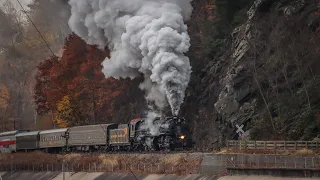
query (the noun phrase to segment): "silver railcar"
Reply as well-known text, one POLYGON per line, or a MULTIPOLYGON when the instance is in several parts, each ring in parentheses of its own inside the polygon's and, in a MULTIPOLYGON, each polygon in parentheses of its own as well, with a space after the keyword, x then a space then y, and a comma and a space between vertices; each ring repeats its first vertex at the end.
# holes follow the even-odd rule
POLYGON ((96 125, 78 126, 69 128, 69 135, 68 146, 72 148, 72 150, 75 150, 88 151, 92 149, 104 149, 109 143, 109 130, 117 128, 117 124, 98 124, 100 125, 96 125))
POLYGON ((68 130, 68 128, 64 128, 60 129, 54 129, 41 131, 39 134, 40 135, 39 148, 47 151, 47 152, 52 150, 53 151, 58 151, 67 146, 66 141, 66 140, 63 136, 65 135, 68 130))
POLYGON ((20 133, 16 135, 16 140, 17 144, 16 149, 18 151, 30 151, 39 149, 39 132, 41 131, 32 131, 30 132, 26 132, 20 133))
POLYGON ((16 150, 16 134, 20 132, 17 130, 13 131, 12 131, 0 133, 0 152, 3 153, 8 153, 15 152, 16 150))

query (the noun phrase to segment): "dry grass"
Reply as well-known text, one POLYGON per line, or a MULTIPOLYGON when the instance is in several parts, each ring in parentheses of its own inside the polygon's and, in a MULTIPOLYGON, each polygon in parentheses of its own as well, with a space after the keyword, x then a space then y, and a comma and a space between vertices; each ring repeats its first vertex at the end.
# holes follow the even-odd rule
POLYGON ((298 150, 295 152, 291 153, 291 155, 307 156, 318 154, 314 151, 309 149, 303 148, 305 149, 298 150))
POLYGON ((77 153, 63 155, 49 154, 41 152, 32 152, 30 153, 0 154, 0 164, 12 163, 20 165, 33 164, 37 165, 50 164, 60 164, 64 161, 73 167, 74 167, 73 171, 83 171, 81 168, 90 166, 104 171, 109 170, 111 166, 115 171, 126 172, 130 171, 134 169, 133 171, 139 171, 139 173, 164 173, 186 174, 197 173, 201 163, 203 156, 202 154, 178 154, 180 153, 174 154, 75 154, 77 153))
POLYGON ((19 153, 11 154, 3 153, 5 154, 0 154, 0 163, 8 163, 25 164, 29 164, 30 162, 34 164, 45 164, 60 163, 62 162, 58 155, 49 155, 42 152, 36 151, 37 152, 27 153, 19 153))

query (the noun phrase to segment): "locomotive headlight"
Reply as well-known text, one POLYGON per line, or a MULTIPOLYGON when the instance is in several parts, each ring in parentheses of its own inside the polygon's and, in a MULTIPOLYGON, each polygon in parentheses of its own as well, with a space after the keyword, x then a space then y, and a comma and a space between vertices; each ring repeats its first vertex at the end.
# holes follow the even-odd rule
POLYGON ((186 137, 182 135, 182 136, 179 137, 182 139, 184 139, 186 137))

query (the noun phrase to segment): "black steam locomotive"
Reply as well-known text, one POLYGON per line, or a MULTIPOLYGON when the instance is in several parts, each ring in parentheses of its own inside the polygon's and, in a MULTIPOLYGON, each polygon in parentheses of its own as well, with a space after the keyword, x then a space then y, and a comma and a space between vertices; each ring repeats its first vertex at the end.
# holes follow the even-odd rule
POLYGON ((157 118, 150 120, 142 118, 131 120, 129 124, 104 124, 81 126, 77 126, 68 128, 39 131, 15 131, 0 133, 0 152, 14 152, 21 151, 25 152, 30 151, 39 150, 52 153, 64 151, 73 152, 86 152, 99 151, 103 152, 116 151, 171 151, 181 149, 187 149, 192 148, 192 144, 191 133, 188 126, 185 122, 184 118, 174 117, 168 117, 163 119, 157 118))
POLYGON ((142 148, 145 150, 163 150, 170 151, 176 149, 181 149, 191 148, 192 144, 191 134, 187 124, 185 122, 185 118, 172 117, 168 117, 164 119, 157 118, 153 120, 153 122, 147 122, 147 119, 142 119, 135 124, 136 128, 135 136, 133 140, 133 146, 137 148, 142 148), (149 123, 152 125, 147 124, 149 123))

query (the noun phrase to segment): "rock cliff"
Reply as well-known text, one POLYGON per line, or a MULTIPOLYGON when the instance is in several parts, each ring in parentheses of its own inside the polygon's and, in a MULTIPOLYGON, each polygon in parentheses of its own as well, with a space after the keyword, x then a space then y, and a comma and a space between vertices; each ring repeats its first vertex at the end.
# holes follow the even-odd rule
MULTIPOLYGON (((314 39, 319 20, 316 15, 318 2, 314 0, 255 0, 247 12, 247 20, 241 25, 236 27, 226 39, 227 48, 223 49, 222 55, 211 58, 195 81, 191 82, 194 87, 188 90, 190 94, 197 92, 202 95, 195 98, 198 106, 198 116, 193 118, 194 132, 202 137, 197 139, 205 144, 209 144, 215 147, 223 145, 226 139, 236 138, 235 125, 244 124, 252 139, 306 139, 314 137, 319 127, 315 118, 319 105, 317 89, 318 88, 317 59, 320 52, 316 50, 317 40, 311 43, 310 39, 314 39)), ((195 97, 188 95, 187 101, 195 97)))

